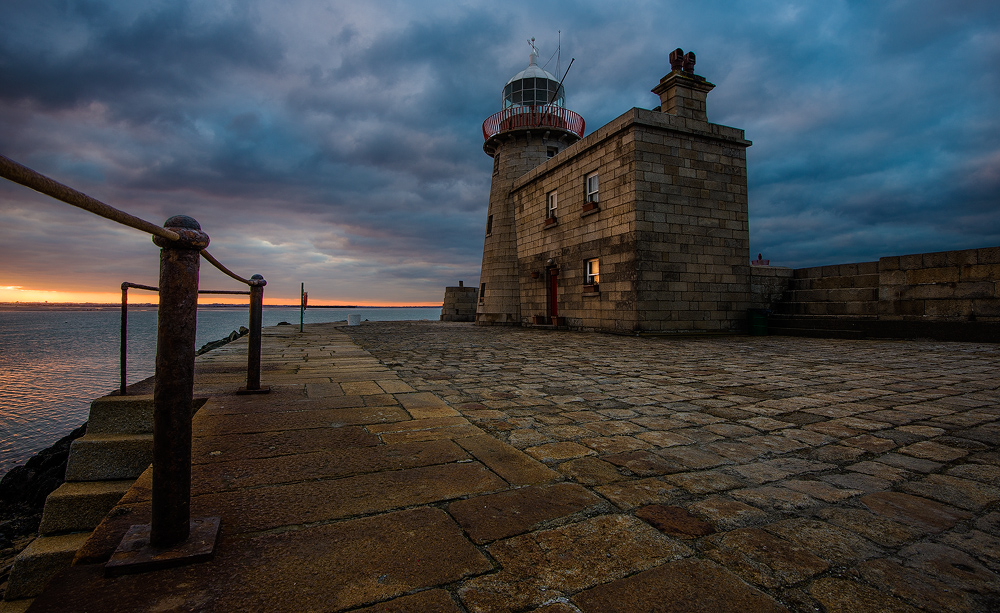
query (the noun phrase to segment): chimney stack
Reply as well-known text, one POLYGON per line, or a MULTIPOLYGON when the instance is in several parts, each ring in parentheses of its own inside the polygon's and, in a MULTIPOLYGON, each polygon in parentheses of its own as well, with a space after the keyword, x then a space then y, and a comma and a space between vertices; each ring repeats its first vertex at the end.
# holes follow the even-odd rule
POLYGON ((660 97, 661 104, 660 110, 666 113, 707 122, 707 94, 716 86, 694 73, 695 56, 693 52, 684 53, 682 49, 678 48, 669 54, 671 72, 662 78, 659 84, 651 91, 660 97))

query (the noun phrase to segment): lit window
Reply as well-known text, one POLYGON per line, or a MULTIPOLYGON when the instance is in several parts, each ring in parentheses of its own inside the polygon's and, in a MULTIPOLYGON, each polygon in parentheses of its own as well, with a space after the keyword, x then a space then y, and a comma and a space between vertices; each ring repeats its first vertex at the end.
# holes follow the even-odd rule
POLYGON ((599 181, 597 172, 593 172, 586 176, 586 183, 585 187, 586 191, 586 202, 590 202, 597 203, 599 200, 599 181))
POLYGON ((558 199, 556 191, 552 191, 547 194, 546 205, 546 218, 556 218, 557 204, 558 199))
POLYGON ((599 258, 586 260, 586 285, 595 285, 599 283, 599 258))

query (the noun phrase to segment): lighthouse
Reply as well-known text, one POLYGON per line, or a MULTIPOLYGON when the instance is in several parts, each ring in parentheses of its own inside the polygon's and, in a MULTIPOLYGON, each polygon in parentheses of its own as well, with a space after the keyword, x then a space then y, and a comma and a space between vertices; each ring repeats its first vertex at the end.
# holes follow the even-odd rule
MULTIPOLYGON (((581 116, 565 107, 565 94, 560 79, 538 66, 538 51, 532 39, 527 68, 513 76, 502 89, 501 109, 483 122, 484 152, 493 158, 492 182, 488 209, 476 320, 479 325, 521 325, 517 230, 515 223, 515 210, 511 192, 515 181, 582 138, 585 124, 581 116)), ((559 201, 554 197, 549 209, 552 219, 556 219, 559 201)))

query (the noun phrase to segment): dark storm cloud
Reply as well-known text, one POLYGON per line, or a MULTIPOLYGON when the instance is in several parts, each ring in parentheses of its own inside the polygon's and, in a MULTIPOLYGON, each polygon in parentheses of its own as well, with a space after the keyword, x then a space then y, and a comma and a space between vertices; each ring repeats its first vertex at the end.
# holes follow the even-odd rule
MULTIPOLYGON (((9 102, 30 101, 49 111, 99 101, 109 104, 121 118, 149 121, 164 117, 163 97, 192 98, 206 92, 217 77, 231 70, 273 70, 280 62, 280 44, 268 37, 235 7, 221 20, 208 21, 187 1, 163 3, 135 15, 100 2, 42 3, 16 0, 6 7, 8 34, 0 40, 0 71, 5 76, 0 98, 9 102), (45 36, 36 36, 40 23, 49 23, 45 36), (61 28, 68 34, 63 41, 53 36, 61 28)), ((165 117, 176 119, 184 114, 167 112, 165 117)))
MULTIPOLYGON (((786 266, 866 260, 892 254, 1000 244, 1000 118, 1000 10, 995 2, 724 2, 544 3, 296 2, 15 2, 0 4, 0 132, 4 153, 122 208, 158 222, 175 213, 193 214, 212 236, 211 252, 236 269, 266 275, 272 295, 296 295, 300 280, 312 285, 315 297, 424 301, 441 300, 441 286, 477 277, 490 181, 490 160, 482 151, 481 122, 500 108, 500 89, 527 61, 527 37, 535 36, 548 71, 561 73, 577 58, 566 80, 567 102, 594 130, 634 106, 651 108, 659 102, 649 91, 668 70, 667 53, 677 46, 698 53, 697 71, 717 85, 707 101, 710 120, 747 130, 752 251, 786 266), (562 31, 562 64, 555 58, 557 29, 562 31)), ((119 259, 101 259, 84 236, 60 243, 55 237, 73 231, 75 218, 9 184, 0 188, 0 256, 25 259, 23 270, 53 283, 60 278, 50 252, 35 250, 24 236, 74 258, 78 278, 93 281, 111 267, 114 279, 146 269, 122 264, 151 256, 148 240, 124 240, 119 259)), ((92 230, 107 242, 120 235, 92 230)), ((0 284, 27 284, 27 275, 0 284)))

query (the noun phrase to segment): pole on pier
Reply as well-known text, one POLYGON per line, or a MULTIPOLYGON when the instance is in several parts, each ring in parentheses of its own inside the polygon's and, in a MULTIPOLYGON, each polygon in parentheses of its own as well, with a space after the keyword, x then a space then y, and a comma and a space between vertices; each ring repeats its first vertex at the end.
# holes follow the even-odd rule
POLYGON ((264 287, 267 283, 261 275, 256 274, 251 277, 250 293, 247 377, 246 387, 239 389, 237 393, 244 394, 269 393, 270 387, 260 385, 261 363, 262 325, 262 307, 264 287))
POLYGON ((304 281, 300 288, 300 333, 303 332, 304 315, 305 305, 305 300, 304 281))
POLYGON ((119 394, 122 396, 126 395, 127 379, 127 362, 126 358, 127 348, 127 321, 128 317, 127 298, 128 285, 126 281, 121 285, 122 297, 121 301, 120 334, 120 383, 119 394))
POLYGON ((192 412, 200 251, 209 245, 209 239, 196 220, 186 216, 173 216, 163 225, 179 235, 179 241, 154 236, 153 242, 161 248, 155 382, 153 395, 154 423, 152 501, 152 524, 132 526, 106 568, 107 575, 139 572, 166 565, 177 565, 211 558, 219 528, 219 517, 190 520, 192 412))

